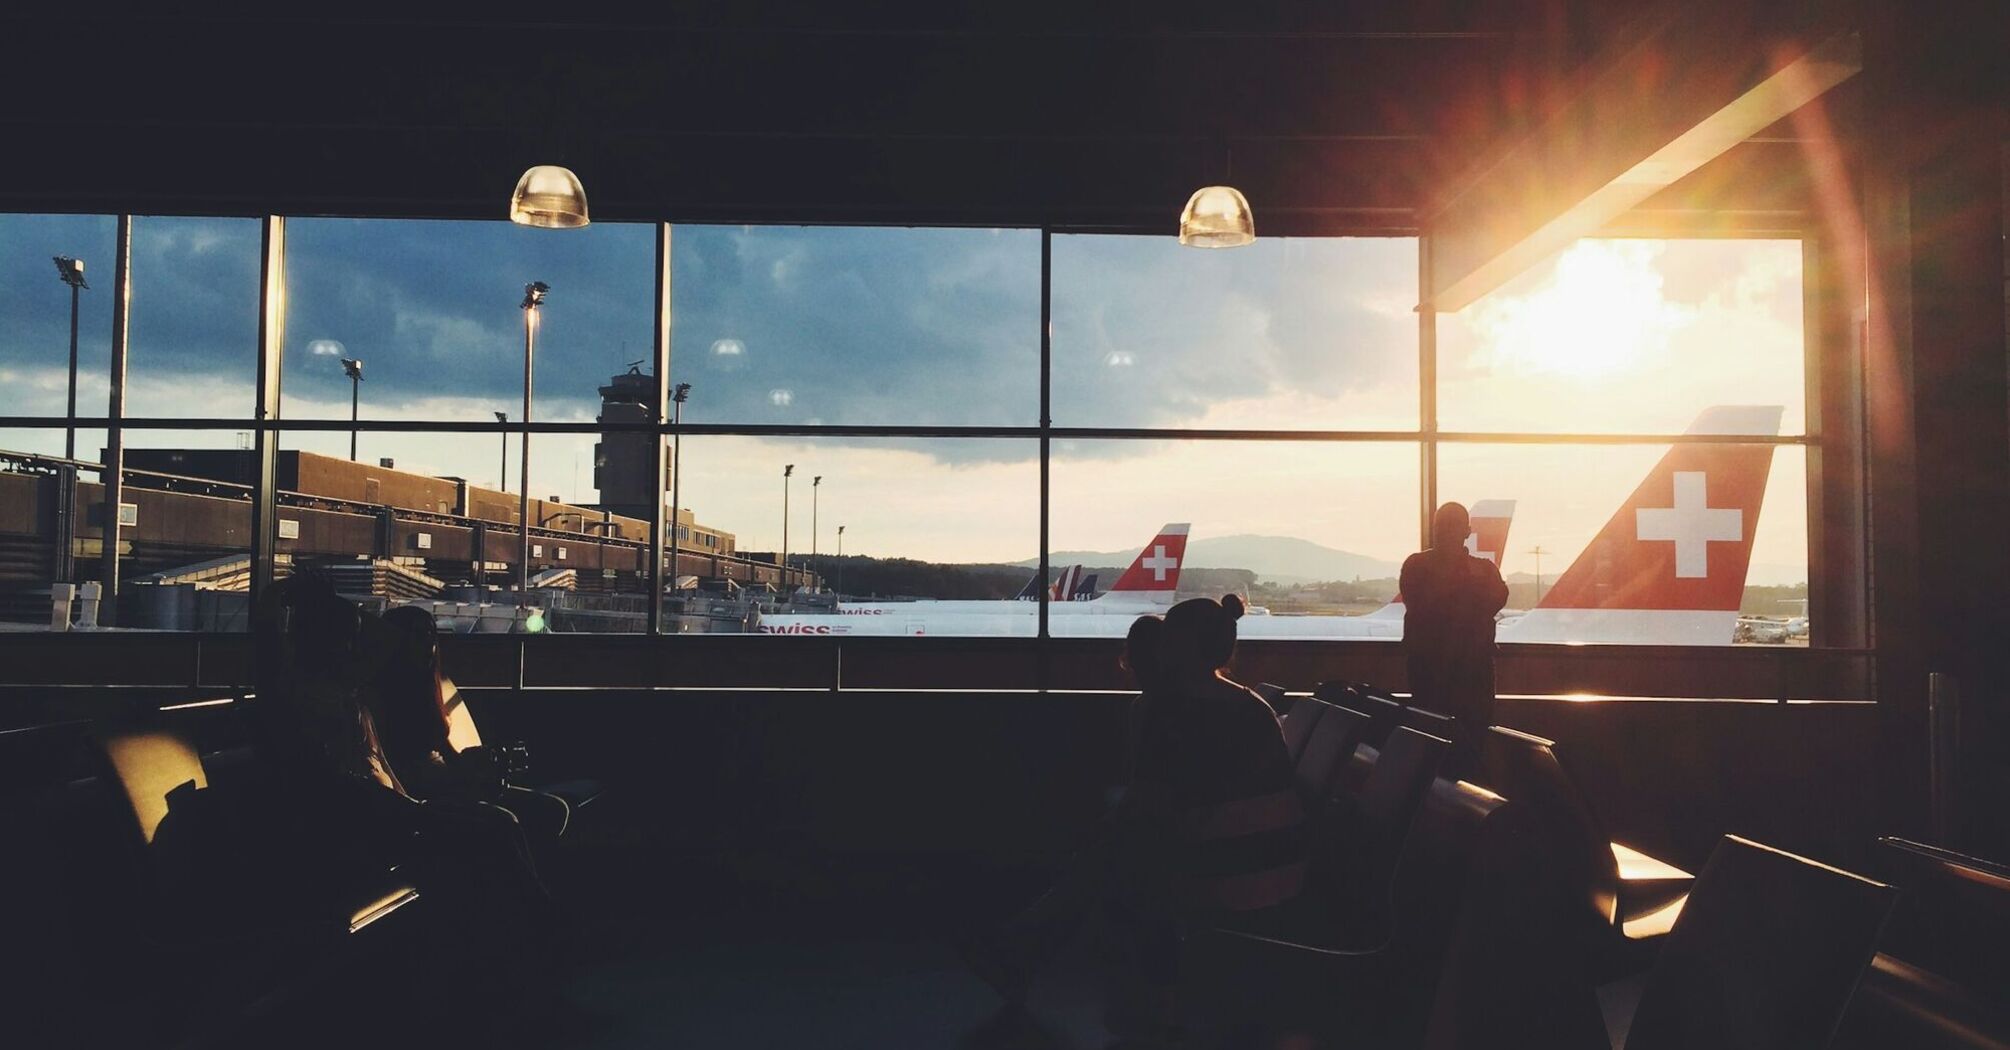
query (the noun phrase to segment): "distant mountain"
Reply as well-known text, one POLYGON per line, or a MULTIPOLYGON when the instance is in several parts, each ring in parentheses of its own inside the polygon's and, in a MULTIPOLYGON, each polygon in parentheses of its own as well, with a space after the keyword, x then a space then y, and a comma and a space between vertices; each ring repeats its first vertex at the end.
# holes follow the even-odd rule
MULTIPOLYGON (((1188 545, 1186 564, 1193 568, 1245 569, 1254 572, 1260 580, 1282 583, 1385 578, 1396 576, 1400 564, 1329 547, 1299 538, 1245 534, 1192 540, 1188 545)), ((1050 564, 1061 566, 1079 563, 1089 567, 1127 567, 1138 552, 1134 549, 1121 551, 1055 551, 1050 554, 1050 564)), ((1025 566, 1037 565, 1037 559, 1028 559, 1017 563, 1025 566)))

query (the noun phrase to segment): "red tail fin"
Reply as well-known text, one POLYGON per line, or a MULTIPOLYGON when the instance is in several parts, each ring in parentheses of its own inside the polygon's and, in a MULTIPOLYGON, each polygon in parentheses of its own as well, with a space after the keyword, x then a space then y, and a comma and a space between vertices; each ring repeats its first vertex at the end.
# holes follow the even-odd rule
POLYGON ((1183 564, 1189 529, 1188 523, 1166 524, 1145 547, 1110 589, 1107 595, 1144 594, 1156 599, 1169 600, 1177 588, 1180 569, 1183 564))
MULTIPOLYGON (((1741 603, 1754 535, 1774 453, 1771 445, 1726 443, 1674 445, 1544 598, 1539 607, 1737 611, 1741 603)), ((1783 410, 1777 406, 1722 406, 1706 410, 1686 432, 1693 435, 1776 434, 1783 410)))

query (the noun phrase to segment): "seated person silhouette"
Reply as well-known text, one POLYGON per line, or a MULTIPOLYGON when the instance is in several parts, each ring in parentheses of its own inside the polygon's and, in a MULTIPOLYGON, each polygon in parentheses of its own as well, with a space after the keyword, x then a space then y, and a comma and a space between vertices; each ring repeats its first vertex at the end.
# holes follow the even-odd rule
POLYGON ((1228 925, 1260 931, 1290 926, 1289 914, 1307 875, 1302 805, 1291 783, 1291 765, 1278 723, 1267 703, 1223 673, 1233 655, 1240 599, 1195 599, 1175 605, 1157 628, 1134 625, 1125 658, 1145 688, 1133 707, 1135 755, 1128 795, 1105 825, 1105 833, 1056 886, 991 941, 967 952, 972 968, 1013 1004, 1023 1003, 1031 978, 1088 917, 1098 917, 1110 978, 1104 1005, 1106 1024, 1116 1035, 1145 1040, 1168 1038, 1178 1031, 1173 1001, 1180 930, 1185 924, 1228 925))
POLYGON ((493 804, 510 811, 535 844, 550 843, 563 833, 570 819, 570 806, 558 796, 507 783, 512 758, 499 749, 483 746, 456 749, 449 739, 449 725, 444 703, 437 629, 432 615, 422 607, 406 606, 387 611, 382 618, 387 651, 367 700, 388 764, 408 795, 421 799, 493 804))
POLYGON ((1492 721, 1494 694, 1495 617, 1506 604, 1509 592, 1494 561, 1473 555, 1466 544, 1472 529, 1466 508, 1453 501, 1440 506, 1433 517, 1432 547, 1409 557, 1403 564, 1399 584, 1405 607, 1403 643, 1413 704, 1458 719, 1447 771, 1462 777, 1475 770, 1479 745, 1492 721))

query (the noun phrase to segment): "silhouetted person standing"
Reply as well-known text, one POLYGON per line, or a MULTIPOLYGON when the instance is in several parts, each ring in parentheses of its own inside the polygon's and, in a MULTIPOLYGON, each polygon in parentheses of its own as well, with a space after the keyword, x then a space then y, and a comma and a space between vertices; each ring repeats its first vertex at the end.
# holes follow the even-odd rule
POLYGON ((1506 605, 1508 589, 1495 562, 1472 555, 1465 542, 1471 531, 1467 508, 1453 501, 1439 507, 1433 518, 1432 547, 1409 557, 1402 566, 1399 586, 1405 607, 1403 643, 1414 704, 1458 719, 1451 771, 1462 776, 1474 768, 1478 745, 1491 721, 1494 699, 1495 615, 1506 605))

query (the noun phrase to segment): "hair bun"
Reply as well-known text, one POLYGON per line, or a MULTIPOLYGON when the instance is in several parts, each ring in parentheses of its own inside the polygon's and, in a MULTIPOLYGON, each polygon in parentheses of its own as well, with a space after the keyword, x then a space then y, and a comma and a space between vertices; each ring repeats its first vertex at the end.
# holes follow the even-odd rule
POLYGON ((1245 605, 1243 599, 1238 595, 1231 593, 1225 595, 1221 600, 1222 607, 1227 611, 1231 618, 1239 620, 1245 614, 1245 605))

